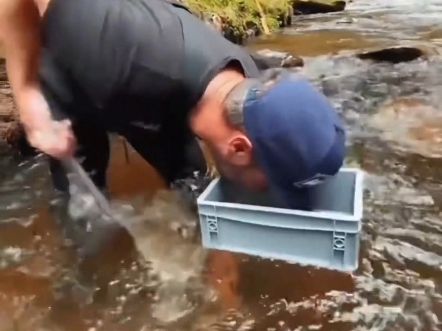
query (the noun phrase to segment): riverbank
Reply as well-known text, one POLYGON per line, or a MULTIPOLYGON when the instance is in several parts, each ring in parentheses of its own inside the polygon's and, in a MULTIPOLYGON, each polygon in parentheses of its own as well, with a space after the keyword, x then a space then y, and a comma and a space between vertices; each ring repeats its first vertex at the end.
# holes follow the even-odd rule
POLYGON ((230 40, 237 43, 242 43, 245 39, 262 34, 269 34, 279 28, 291 25, 293 15, 305 15, 341 11, 345 9, 346 1, 324 0, 316 0, 312 1, 308 0, 182 0, 195 14, 224 34, 230 40))
POLYGON ((290 0, 229 0, 184 0, 183 2, 202 19, 211 24, 218 30, 230 35, 240 37, 248 36, 251 31, 268 34, 286 23, 282 18, 291 16, 292 9, 292 1, 290 0))
POLYGON ((12 90, 9 84, 7 77, 5 63, 5 59, 0 58, 0 143, 6 143, 15 149, 24 147, 19 145, 25 141, 22 128, 19 124, 19 120, 17 112, 15 111, 15 107, 13 99, 12 90))

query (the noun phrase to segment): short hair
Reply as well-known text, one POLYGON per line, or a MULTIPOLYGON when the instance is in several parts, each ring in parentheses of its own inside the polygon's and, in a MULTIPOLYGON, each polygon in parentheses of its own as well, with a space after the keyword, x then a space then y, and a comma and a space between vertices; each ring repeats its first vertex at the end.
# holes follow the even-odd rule
POLYGON ((228 94, 224 102, 224 114, 226 119, 229 124, 235 127, 243 127, 243 107, 249 90, 253 88, 258 95, 265 93, 268 89, 288 73, 286 69, 278 68, 274 68, 263 71, 258 78, 247 78, 233 88, 228 94))

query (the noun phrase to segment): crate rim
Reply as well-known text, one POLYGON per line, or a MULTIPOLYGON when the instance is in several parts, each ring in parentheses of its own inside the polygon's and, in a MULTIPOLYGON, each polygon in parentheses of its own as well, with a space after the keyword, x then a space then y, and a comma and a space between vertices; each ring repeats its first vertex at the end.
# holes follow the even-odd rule
POLYGON ((221 179, 220 177, 214 179, 204 191, 197 199, 198 208, 202 206, 222 207, 232 209, 237 209, 264 212, 277 212, 281 214, 304 216, 325 219, 337 218, 341 221, 360 221, 363 216, 363 183, 364 173, 358 168, 352 168, 346 167, 340 169, 339 172, 351 172, 355 173, 355 194, 353 204, 353 215, 336 212, 328 212, 325 216, 323 212, 307 211, 288 209, 273 207, 267 207, 245 204, 241 204, 225 202, 207 201, 205 200, 212 190, 221 179))

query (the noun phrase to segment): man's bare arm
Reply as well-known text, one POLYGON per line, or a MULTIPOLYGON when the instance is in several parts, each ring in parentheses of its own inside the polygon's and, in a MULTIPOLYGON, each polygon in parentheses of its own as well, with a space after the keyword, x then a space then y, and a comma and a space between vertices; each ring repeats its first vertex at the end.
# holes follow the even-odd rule
MULTIPOLYGON (((38 73, 41 38, 41 20, 36 0, 0 0, 0 39, 4 44, 6 55, 8 77, 13 89, 14 98, 19 111, 20 118, 26 132, 28 140, 32 146, 47 154, 60 159, 70 157, 74 154, 75 146, 75 138, 69 121, 63 121, 57 122, 52 119, 48 105, 40 89, 38 73)), ((41 0, 40 7, 45 3, 41 0)))
POLYGON ((8 78, 12 86, 15 99, 21 115, 26 117, 25 111, 29 108, 26 105, 29 94, 39 94, 38 71, 40 41, 41 29, 41 21, 37 6, 34 0, 2 0, 0 3, 0 37, 5 47, 8 78))

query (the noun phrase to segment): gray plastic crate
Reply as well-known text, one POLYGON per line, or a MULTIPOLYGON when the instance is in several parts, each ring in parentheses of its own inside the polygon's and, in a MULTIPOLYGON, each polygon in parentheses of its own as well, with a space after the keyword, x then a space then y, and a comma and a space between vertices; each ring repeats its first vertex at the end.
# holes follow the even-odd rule
POLYGON ((363 210, 363 173, 356 169, 342 168, 338 174, 324 183, 314 188, 314 209, 310 212, 290 209, 276 208, 267 194, 247 191, 222 178, 214 179, 198 199, 198 205, 203 245, 208 248, 239 252, 303 264, 307 264, 345 271, 353 271, 358 267, 359 245, 359 235, 363 210))

